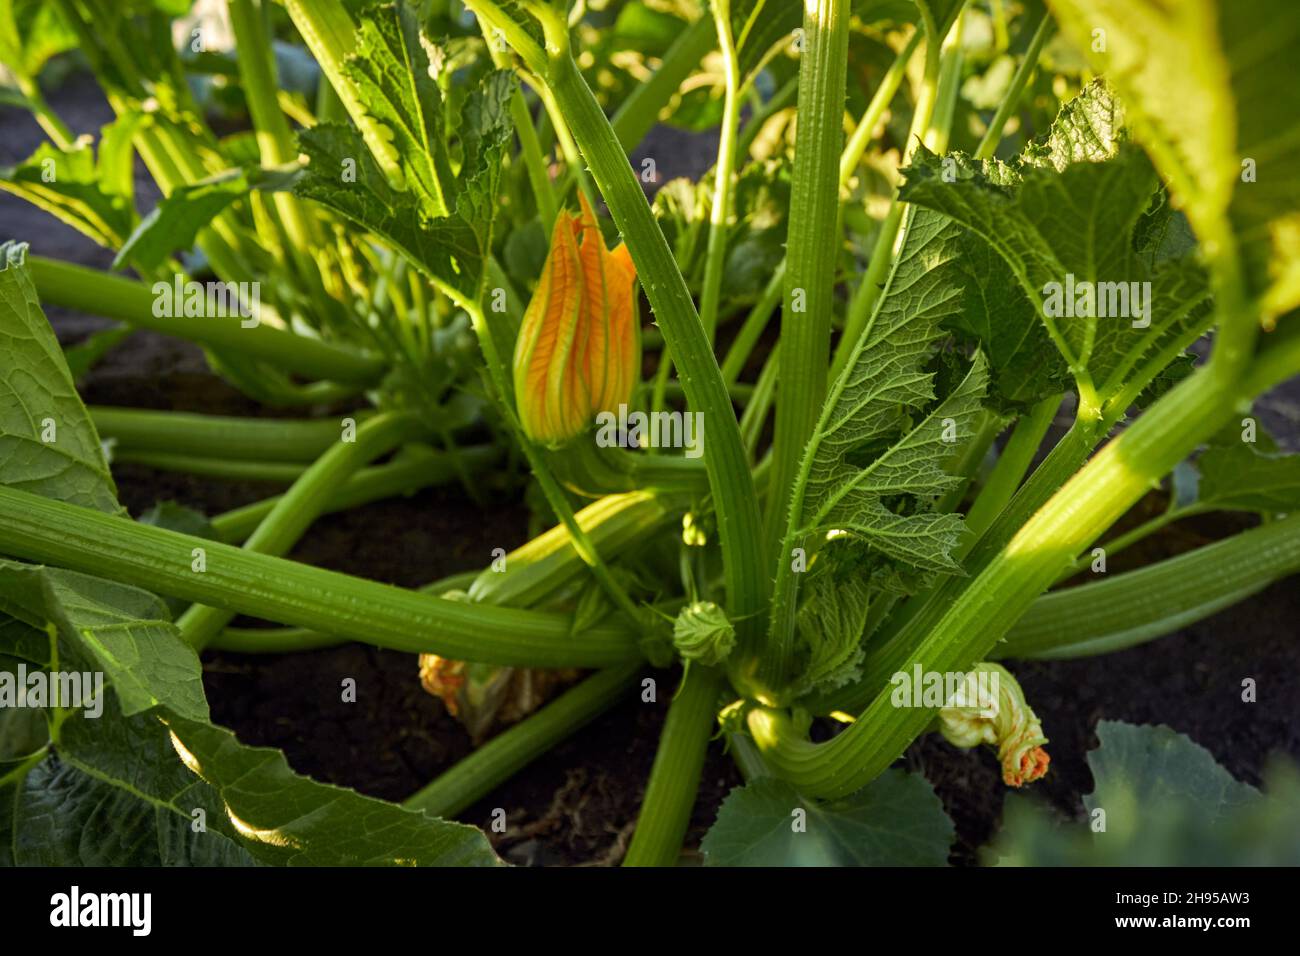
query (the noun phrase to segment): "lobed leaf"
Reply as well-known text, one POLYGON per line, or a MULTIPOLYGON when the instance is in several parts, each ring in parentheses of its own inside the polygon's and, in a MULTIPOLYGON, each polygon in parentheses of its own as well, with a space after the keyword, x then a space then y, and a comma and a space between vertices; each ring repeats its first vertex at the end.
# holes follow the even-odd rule
POLYGON ((43 314, 25 264, 26 244, 0 243, 0 350, 8 357, 0 377, 0 483, 110 513, 119 512, 114 484, 97 434, 78 395, 56 339, 43 314))
POLYGON ((1300 856, 1300 774, 1290 765, 1274 766, 1266 776, 1265 793, 1234 779, 1202 746, 1164 726, 1140 726, 1105 720, 1096 725, 1100 746, 1087 756, 1096 786, 1083 800, 1087 816, 1078 822, 1055 821, 1026 797, 1007 797, 1002 831, 985 853, 986 861, 1002 865, 1153 866, 1294 865, 1300 856))
POLYGON ((1136 133, 1182 202, 1200 238, 1213 244, 1211 255, 1224 255, 1223 238, 1228 229, 1236 234, 1249 292, 1263 299, 1267 318, 1300 306, 1300 183, 1293 174, 1300 137, 1300 84, 1278 80, 1292 75, 1300 52, 1300 22, 1288 0, 1189 0, 1173 4, 1152 0, 1051 0, 1050 4, 1062 28, 1124 97, 1136 133))
POLYGON ((939 217, 914 218, 876 313, 831 392, 805 453, 806 480, 800 509, 793 519, 800 536, 840 529, 854 533, 885 554, 919 569, 956 571, 957 566, 948 554, 957 542, 961 526, 960 516, 899 509, 889 500, 902 495, 919 502, 942 494, 957 481, 942 469, 955 442, 968 438, 987 383, 987 365, 978 353, 966 377, 945 400, 933 406, 933 374, 923 368, 941 334, 940 323, 959 309, 960 291, 941 267, 956 255, 956 227, 939 217), (923 415, 914 425, 913 414, 923 415))
POLYGON ((719 810, 717 819, 700 846, 708 866, 944 866, 956 831, 929 783, 920 775, 888 770, 866 787, 845 799, 821 803, 804 797, 786 782, 764 778, 732 791, 719 810))
MULTIPOLYGON (((333 209, 388 242, 434 280, 466 296, 476 297, 486 270, 502 155, 511 131, 508 107, 514 84, 509 72, 497 71, 487 75, 478 88, 469 95, 462 110, 459 132, 465 156, 459 175, 445 190, 450 212, 432 204, 418 188, 395 188, 367 148, 360 134, 348 126, 325 124, 300 132, 300 144, 312 162, 294 191, 333 209)), ((408 166, 407 183, 420 181, 415 167, 408 166)))

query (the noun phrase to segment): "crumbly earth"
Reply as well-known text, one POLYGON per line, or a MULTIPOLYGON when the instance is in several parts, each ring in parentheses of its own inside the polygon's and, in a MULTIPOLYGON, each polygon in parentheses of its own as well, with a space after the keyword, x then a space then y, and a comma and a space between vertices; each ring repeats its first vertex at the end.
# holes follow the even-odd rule
MULTIPOLYGON (((1300 760, 1300 655, 1295 651, 1294 622, 1300 618, 1300 592, 1293 577, 1226 612, 1146 646, 1109 656, 1070 662, 1010 663, 1051 740, 1052 769, 1032 790, 1066 814, 1082 814, 1081 796, 1093 787, 1085 759, 1099 718, 1166 724, 1191 736, 1240 778, 1256 783, 1269 755, 1278 751, 1300 760), (1259 681, 1259 702, 1242 704, 1239 689, 1245 676, 1259 681)), ((204 655, 205 683, 214 718, 248 743, 282 748, 296 771, 380 797, 401 800, 470 751, 467 735, 420 686, 415 656, 354 645, 289 656, 204 655), (357 680, 357 703, 342 704, 338 687, 345 676, 357 680)), ((631 832, 675 677, 661 673, 659 702, 650 706, 633 695, 461 815, 461 819, 484 827, 498 806, 507 813, 508 832, 492 836, 505 859, 520 864, 603 865, 619 862, 631 832)), ((500 499, 481 509, 459 488, 449 486, 323 518, 306 535, 292 556, 317 565, 403 586, 416 586, 453 572, 480 567, 492 547, 512 547, 524 541, 528 515, 518 500, 500 499)), ((136 333, 96 368, 83 385, 87 402, 221 414, 281 414, 257 406, 211 375, 198 349, 148 333, 136 333)), ((932 735, 918 740, 899 762, 931 780, 958 827, 952 862, 970 864, 998 827, 1004 789, 994 755, 986 749, 961 752, 932 735)), ((130 465, 114 468, 123 502, 136 516, 159 500, 173 500, 214 514, 277 492, 277 485, 203 480, 130 465)), ((35 253, 106 268, 112 256, 39 211, 6 194, 0 194, 0 238, 28 241, 35 253)), ((718 743, 711 745, 686 844, 691 858, 725 795, 741 778, 718 743)), ((1232 520, 1208 519, 1171 530, 1112 564, 1112 570, 1189 549, 1235 530, 1232 520)), ((75 80, 52 94, 52 103, 78 133, 92 131, 108 119, 107 107, 87 83, 75 80)), ((709 144, 676 139, 651 148, 665 177, 700 174, 709 165, 709 144)), ((1300 433, 1300 385, 1292 384, 1264 401, 1260 417, 1293 448, 1300 433)), ((40 132, 22 112, 0 108, 0 166, 23 158, 35 148, 40 132)), ((106 325, 96 318, 50 308, 49 316, 65 345, 106 325)), ((142 169, 136 172, 140 204, 146 210, 158 197, 142 169)))

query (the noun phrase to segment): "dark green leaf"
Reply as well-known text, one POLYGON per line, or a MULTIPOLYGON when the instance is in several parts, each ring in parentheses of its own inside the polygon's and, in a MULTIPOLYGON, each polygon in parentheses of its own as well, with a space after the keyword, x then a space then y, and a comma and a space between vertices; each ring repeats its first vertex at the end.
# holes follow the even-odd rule
POLYGON ((35 628, 57 627, 61 640, 60 667, 72 663, 103 672, 112 684, 125 714, 131 715, 162 706, 193 719, 206 720, 208 715, 196 651, 178 637, 165 606, 154 595, 128 586, 61 569, 33 566, 0 559, 0 611, 35 628))
POLYGON ((352 127, 325 124, 299 134, 303 148, 312 162, 296 192, 328 206, 389 242, 432 278, 468 296, 477 295, 488 257, 501 155, 509 136, 508 104, 513 88, 510 75, 500 70, 487 76, 480 87, 467 98, 458 130, 466 157, 456 183, 454 214, 436 217, 420 204, 417 193, 394 188, 352 127))
POLYGON ((1197 459, 1196 466, 1200 473, 1198 507, 1210 509, 1255 511, 1270 514, 1293 512, 1300 508, 1300 454, 1264 454, 1248 443, 1239 443, 1210 447, 1197 459))
POLYGON ((358 25, 356 53, 348 58, 346 69, 369 116, 382 126, 387 139, 382 148, 396 156, 405 181, 394 183, 395 188, 412 190, 429 217, 442 218, 451 212, 454 204, 450 193, 453 180, 447 148, 442 97, 435 78, 443 53, 424 37, 414 6, 399 2, 370 10, 358 25))
POLYGON ((933 374, 923 370, 941 333, 939 324, 959 308, 961 290, 939 267, 954 254, 955 226, 940 217, 914 218, 873 320, 834 385, 806 451, 806 485, 796 519, 800 535, 837 530, 848 531, 895 560, 921 570, 953 571, 958 568, 950 554, 961 532, 960 516, 899 508, 893 501, 902 495, 921 504, 942 494, 958 481, 942 469, 956 443, 969 439, 987 381, 987 365, 978 352, 966 378, 941 402, 934 403, 933 374))
POLYGON ((286 188, 298 174, 296 168, 281 170, 235 168, 175 189, 144 218, 120 247, 112 268, 121 268, 129 264, 146 271, 155 269, 173 252, 191 250, 200 230, 207 226, 230 204, 244 197, 254 188, 272 190, 286 188))
POLYGON ((0 484, 112 513, 119 512, 115 489, 96 431, 76 391, 57 342, 41 310, 25 262, 26 244, 0 243, 0 339, 6 363, 0 374, 0 484))
POLYGON ((1165 726, 1139 726, 1103 720, 1096 728, 1100 746, 1087 757, 1096 786, 1084 799, 1086 818, 1073 822, 1058 821, 1028 798, 1014 795, 1007 798, 1002 831, 985 853, 986 860, 1004 865, 1128 866, 1198 866, 1295 865, 1300 862, 1300 775, 1289 764, 1276 766, 1267 774, 1264 793, 1234 779, 1205 749, 1165 726))
POLYGON ((1289 0, 1205 0, 1176 4, 1155 0, 1057 0, 1051 5, 1062 29, 1124 97, 1138 139, 1147 145, 1202 239, 1213 240, 1229 225, 1237 235, 1251 293, 1265 296, 1267 312, 1276 315, 1300 304, 1300 182, 1294 174, 1300 137, 1300 84, 1288 81, 1300 56, 1300 22, 1289 0))
POLYGON ((866 787, 843 800, 821 803, 802 797, 791 785, 772 779, 760 779, 731 792, 719 810, 718 818, 700 846, 709 866, 944 866, 955 831, 933 789, 923 777, 889 769, 866 787))
POLYGON ((88 775, 51 757, 28 773, 15 796, 12 842, 13 862, 19 865, 50 866, 253 866, 254 860, 232 838, 219 832, 193 830, 194 818, 152 804, 128 790, 88 775))

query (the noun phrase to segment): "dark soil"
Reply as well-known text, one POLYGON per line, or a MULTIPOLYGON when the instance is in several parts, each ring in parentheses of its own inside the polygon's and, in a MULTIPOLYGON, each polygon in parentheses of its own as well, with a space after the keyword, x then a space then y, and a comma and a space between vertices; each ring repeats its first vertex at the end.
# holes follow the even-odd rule
MULTIPOLYGON (((1300 593, 1293 578, 1224 613, 1142 648, 1082 661, 1011 664, 1051 739, 1052 771, 1031 788, 1066 814, 1082 814, 1081 795, 1093 788, 1084 755, 1096 742, 1093 730, 1099 718, 1166 724, 1188 734, 1240 778, 1256 783, 1270 754, 1280 751, 1300 760, 1300 658, 1295 645, 1295 621, 1300 619, 1300 593), (1240 702, 1241 679, 1258 680, 1259 703, 1240 702)), ((470 751, 468 738, 439 702, 420 689, 414 656, 355 645, 289 656, 205 655, 205 682, 215 721, 231 727, 245 743, 280 747, 296 771, 380 797, 401 800, 470 751), (357 703, 341 703, 340 684, 345 677, 357 681, 357 703)), ((543 757, 460 817, 484 827, 497 806, 507 811, 508 833, 493 837, 507 860, 523 864, 605 864, 619 861, 636 815, 675 678, 661 673, 658 704, 643 704, 634 696, 543 757)), ((462 490, 450 486, 320 519, 292 554, 295 559, 381 581, 415 587, 452 572, 482 567, 493 547, 511 548, 525 540, 526 512, 519 501, 503 500, 481 509, 462 490)), ((222 414, 267 414, 210 373, 198 349, 148 333, 136 333, 89 375, 82 390, 88 402, 222 414)), ((986 748, 961 752, 932 735, 917 741, 900 761, 932 781, 958 828, 955 863, 970 863, 998 826, 1004 789, 995 758, 986 748)), ((278 486, 203 480, 134 466, 114 467, 123 503, 136 515, 159 500, 173 500, 214 514, 281 490, 278 486)), ((106 268, 112 256, 34 208, 0 193, 0 238, 25 240, 40 254, 106 268)), ((741 778, 716 743, 710 749, 686 845, 696 848, 723 798, 741 778)), ((78 132, 94 132, 108 117, 107 108, 83 82, 75 82, 51 95, 54 106, 78 132)), ((1147 560, 1189 549, 1235 529, 1221 518, 1174 529, 1124 560, 1147 560)), ((0 166, 24 157, 36 147, 39 132, 23 113, 0 109, 0 166)), ((1282 395, 1271 396, 1260 413, 1265 423, 1294 448, 1299 392, 1294 385, 1282 395)), ((52 308, 49 316, 63 343, 75 342, 106 323, 52 308)), ((148 208, 156 196, 142 172, 138 177, 141 208, 148 208)), ((656 156, 683 155, 675 143, 654 150, 656 156)), ((663 169, 664 178, 698 169, 663 169)))

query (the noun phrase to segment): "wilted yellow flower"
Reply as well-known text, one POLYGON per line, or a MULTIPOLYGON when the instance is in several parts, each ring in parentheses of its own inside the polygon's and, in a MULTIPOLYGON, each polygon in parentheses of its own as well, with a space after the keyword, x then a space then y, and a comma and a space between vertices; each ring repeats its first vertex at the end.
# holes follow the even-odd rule
POLYGON ((993 663, 978 663, 968 675, 960 696, 939 711, 939 729, 946 740, 958 747, 971 748, 983 743, 997 748, 1005 785, 1017 787, 1036 780, 1046 774, 1051 759, 1043 747, 1048 741, 1037 717, 1029 706, 1017 681, 1005 668, 993 663))
POLYGON ((619 405, 628 403, 639 375, 640 349, 636 303, 632 294, 636 273, 625 244, 607 250, 593 210, 580 193, 581 213, 576 216, 561 210, 554 226, 550 250, 535 292, 525 312, 515 350, 513 368, 517 407, 523 428, 528 437, 552 447, 563 444, 590 427, 599 411, 617 412, 619 405))

